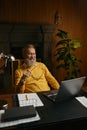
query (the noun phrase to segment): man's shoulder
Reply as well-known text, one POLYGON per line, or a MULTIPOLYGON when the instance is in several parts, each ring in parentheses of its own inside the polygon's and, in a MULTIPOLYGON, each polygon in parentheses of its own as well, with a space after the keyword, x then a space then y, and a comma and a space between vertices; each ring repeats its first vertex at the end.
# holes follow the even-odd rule
POLYGON ((22 70, 26 68, 26 67, 25 63, 21 64, 16 70, 22 70))
POLYGON ((46 69, 47 68, 45 64, 42 62, 36 62, 37 66, 38 67, 44 69, 46 69))
POLYGON ((35 63, 39 66, 45 66, 45 64, 41 62, 37 62, 35 63))

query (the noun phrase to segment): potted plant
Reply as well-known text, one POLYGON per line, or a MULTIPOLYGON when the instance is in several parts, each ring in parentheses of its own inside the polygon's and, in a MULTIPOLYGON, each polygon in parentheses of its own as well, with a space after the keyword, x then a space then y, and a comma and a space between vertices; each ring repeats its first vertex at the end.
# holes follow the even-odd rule
POLYGON ((75 52, 77 48, 81 47, 82 45, 79 41, 79 39, 75 38, 69 38, 68 34, 69 33, 60 29, 58 29, 58 33, 56 35, 59 39, 56 44, 56 55, 55 53, 56 59, 58 63, 57 67, 56 67, 57 69, 64 68, 66 72, 66 76, 65 79, 71 79, 77 77, 79 76, 77 75, 81 72, 80 71, 78 63, 82 61, 81 60, 75 56, 75 52))

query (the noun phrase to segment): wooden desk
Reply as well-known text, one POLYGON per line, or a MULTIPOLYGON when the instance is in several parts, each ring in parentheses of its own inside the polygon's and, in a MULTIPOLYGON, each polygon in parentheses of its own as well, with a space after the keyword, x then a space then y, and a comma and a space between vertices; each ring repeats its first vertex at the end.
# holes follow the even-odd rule
POLYGON ((13 103, 12 96, 14 94, 3 94, 5 95, 0 95, 0 100, 7 100, 8 104, 8 108, 9 108, 13 107, 13 103))
MULTIPOLYGON (((44 97, 42 93, 38 93, 39 96, 44 104, 44 106, 42 107, 38 107, 36 108, 41 118, 41 120, 39 121, 30 123, 22 124, 12 128, 12 129, 21 130, 21 129, 26 130, 24 129, 28 130, 30 129, 35 130, 39 130, 43 129, 47 130, 52 129, 58 129, 65 130, 65 129, 69 130, 78 129, 82 129, 87 128, 87 108, 86 108, 83 106, 75 99, 70 100, 66 102, 60 103, 58 103, 56 104, 44 97)), ((0 99, 6 99, 8 102, 8 106, 11 107, 13 106, 12 94, 8 95, 2 95, 1 94, 0 99)))

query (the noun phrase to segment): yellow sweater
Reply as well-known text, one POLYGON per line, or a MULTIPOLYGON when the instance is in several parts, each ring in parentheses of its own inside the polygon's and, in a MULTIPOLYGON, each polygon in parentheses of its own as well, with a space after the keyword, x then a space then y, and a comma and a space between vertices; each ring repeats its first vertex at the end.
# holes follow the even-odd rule
POLYGON ((28 92, 36 92, 45 91, 49 91, 50 89, 49 85, 54 89, 58 89, 60 86, 56 79, 55 79, 49 71, 45 64, 44 64, 40 62, 36 62, 36 63, 35 65, 28 68, 26 68, 26 64, 24 63, 20 68, 15 71, 15 85, 17 86, 15 86, 17 90, 17 88, 21 78, 22 77, 25 70, 27 70, 31 71, 31 75, 28 77, 26 79, 24 83, 21 87, 20 91, 21 93, 28 92))

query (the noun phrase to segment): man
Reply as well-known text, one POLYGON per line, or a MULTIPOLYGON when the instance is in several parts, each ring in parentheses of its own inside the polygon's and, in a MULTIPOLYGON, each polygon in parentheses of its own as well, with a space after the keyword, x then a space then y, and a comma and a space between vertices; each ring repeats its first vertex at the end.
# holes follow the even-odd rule
POLYGON ((16 87, 15 85, 17 91, 22 93, 27 92, 34 92, 47 91, 51 90, 50 86, 54 89, 59 89, 60 86, 56 79, 55 79, 49 71, 45 64, 36 61, 36 50, 34 46, 35 45, 30 44, 28 45, 23 49, 24 63, 24 64, 20 66, 20 68, 15 71, 15 83, 16 87))

